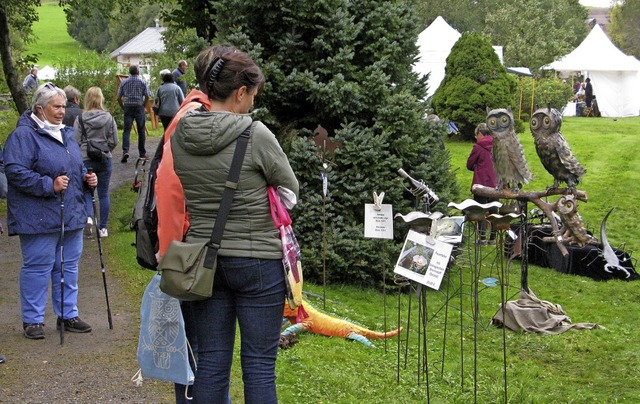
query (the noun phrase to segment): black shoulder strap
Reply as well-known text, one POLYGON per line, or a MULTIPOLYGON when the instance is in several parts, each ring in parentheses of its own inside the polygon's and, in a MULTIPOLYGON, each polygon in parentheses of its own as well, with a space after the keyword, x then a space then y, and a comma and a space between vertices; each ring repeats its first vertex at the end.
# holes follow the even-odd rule
POLYGON ((227 181, 226 181, 224 190, 216 220, 212 232, 204 263, 204 267, 210 269, 213 267, 213 262, 219 248, 227 218, 229 214, 235 191, 237 187, 241 168, 244 158, 248 142, 251 135, 252 124, 242 132, 237 141, 236 146, 227 181))

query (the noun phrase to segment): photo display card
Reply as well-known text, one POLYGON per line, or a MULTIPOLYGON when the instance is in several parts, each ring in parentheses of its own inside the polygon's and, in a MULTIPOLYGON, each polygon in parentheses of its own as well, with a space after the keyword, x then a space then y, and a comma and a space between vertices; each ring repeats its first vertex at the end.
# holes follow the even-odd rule
POLYGON ((442 217, 434 221, 434 223, 431 228, 431 236, 440 241, 455 244, 460 244, 462 241, 464 228, 465 218, 464 216, 448 216, 446 217, 442 217))
POLYGON ((453 247, 454 245, 437 240, 430 236, 411 230, 409 230, 399 258, 395 267, 394 272, 400 275, 429 287, 438 291, 447 268, 453 247))

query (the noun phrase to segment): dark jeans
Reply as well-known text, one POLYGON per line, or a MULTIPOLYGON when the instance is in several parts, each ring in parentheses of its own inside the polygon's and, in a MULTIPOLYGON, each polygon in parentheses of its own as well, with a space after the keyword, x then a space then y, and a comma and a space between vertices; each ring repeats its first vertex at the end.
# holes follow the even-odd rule
POLYGON ((244 387, 244 399, 247 404, 268 404, 277 402, 275 379, 276 363, 284 303, 285 287, 282 261, 246 258, 218 257, 218 264, 211 298, 190 303, 197 342, 197 368, 193 390, 193 398, 196 403, 224 404, 229 402, 230 374, 233 356, 237 321, 239 325, 241 345, 240 353, 244 387))
MULTIPOLYGON (((109 185, 112 172, 112 159, 110 158, 104 162, 98 162, 90 160, 85 160, 84 165, 88 168, 92 168, 98 179, 97 192, 97 200, 99 200, 99 208, 100 212, 99 217, 99 224, 98 228, 102 229, 107 228, 110 208, 110 200, 109 185)), ((94 215, 92 193, 90 190, 85 193, 85 198, 87 209, 87 215, 93 218, 94 215)))
POLYGON ((144 106, 130 106, 124 105, 124 116, 123 139, 122 145, 123 149, 123 153, 128 153, 130 145, 130 133, 135 119, 138 135, 138 146, 139 156, 146 156, 145 142, 146 140, 145 125, 146 119, 144 106))
POLYGON ((173 116, 165 116, 159 115, 160 119, 163 126, 164 131, 166 131, 170 123, 173 118, 173 116))

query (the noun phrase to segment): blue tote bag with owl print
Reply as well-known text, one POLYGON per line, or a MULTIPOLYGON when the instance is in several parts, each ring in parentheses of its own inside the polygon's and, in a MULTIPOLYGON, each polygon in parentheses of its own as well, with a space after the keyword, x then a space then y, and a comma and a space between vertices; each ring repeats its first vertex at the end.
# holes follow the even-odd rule
POLYGON ((160 290, 160 275, 156 273, 147 287, 143 295, 141 306, 141 315, 140 332, 137 357, 142 376, 169 381, 184 385, 192 385, 194 381, 194 373, 190 365, 189 358, 194 358, 186 337, 185 326, 179 300, 169 296, 160 290))

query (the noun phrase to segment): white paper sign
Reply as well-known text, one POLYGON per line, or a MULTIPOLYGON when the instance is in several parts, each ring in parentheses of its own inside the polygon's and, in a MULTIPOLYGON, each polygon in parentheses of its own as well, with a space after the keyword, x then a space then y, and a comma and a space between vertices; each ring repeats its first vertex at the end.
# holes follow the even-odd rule
POLYGON ((392 204, 380 204, 380 210, 377 211, 374 204, 365 204, 365 215, 364 236, 367 238, 372 238, 393 239, 393 221, 392 204))
POLYGON ((409 230, 402 251, 395 267, 394 272, 398 274, 427 286, 438 291, 448 265, 453 245, 439 241, 425 234, 409 230))

